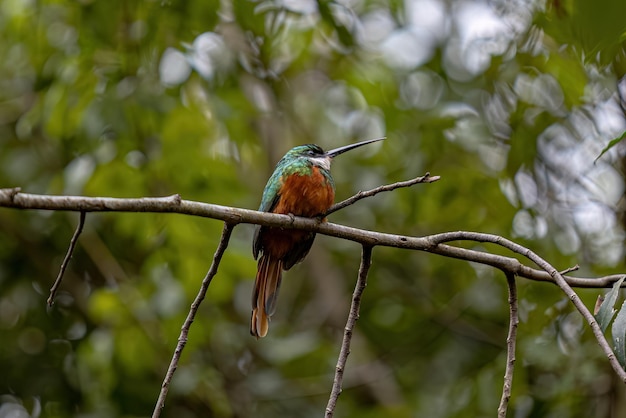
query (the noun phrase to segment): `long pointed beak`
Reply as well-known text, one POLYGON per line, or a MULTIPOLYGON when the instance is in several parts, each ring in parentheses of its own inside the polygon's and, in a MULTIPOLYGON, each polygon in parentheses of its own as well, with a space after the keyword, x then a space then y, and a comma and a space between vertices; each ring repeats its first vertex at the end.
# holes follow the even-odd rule
POLYGON ((361 146, 386 139, 386 136, 381 138, 371 139, 340 147, 329 151, 325 153, 325 156, 332 158, 343 153, 361 146))

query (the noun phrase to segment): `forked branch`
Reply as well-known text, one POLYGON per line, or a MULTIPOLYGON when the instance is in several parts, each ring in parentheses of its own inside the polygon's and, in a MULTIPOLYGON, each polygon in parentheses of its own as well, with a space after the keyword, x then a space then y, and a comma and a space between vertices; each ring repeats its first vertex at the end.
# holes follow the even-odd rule
POLYGON ((626 372, 617 359, 595 318, 579 297, 574 291, 560 272, 545 260, 529 249, 502 237, 489 234, 476 233, 472 232, 450 232, 429 237, 435 245, 445 242, 464 240, 468 240, 480 242, 488 242, 496 244, 508 249, 527 258, 548 273, 553 278, 555 283, 560 287, 590 326, 599 345, 604 352, 616 374, 622 382, 626 383, 626 372))

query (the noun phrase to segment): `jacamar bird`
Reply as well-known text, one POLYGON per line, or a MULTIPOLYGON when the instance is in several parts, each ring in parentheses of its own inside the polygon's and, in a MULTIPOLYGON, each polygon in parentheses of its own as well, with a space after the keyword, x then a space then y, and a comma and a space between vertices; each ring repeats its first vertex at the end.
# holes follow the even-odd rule
MULTIPOLYGON (((330 172, 331 162, 334 157, 352 149, 384 139, 379 138, 359 142, 324 152, 319 146, 312 144, 297 146, 288 151, 278 163, 266 185, 263 193, 259 211, 306 217, 322 217, 333 204, 335 193, 334 182, 330 172)), ((253 244, 253 252, 255 259, 259 258, 254 290, 252 298, 252 311, 250 333, 257 338, 266 336, 269 326, 269 321, 275 310, 278 293, 282 278, 282 270, 288 270, 306 257, 313 243, 316 234, 308 231, 260 226, 256 226, 253 244)))

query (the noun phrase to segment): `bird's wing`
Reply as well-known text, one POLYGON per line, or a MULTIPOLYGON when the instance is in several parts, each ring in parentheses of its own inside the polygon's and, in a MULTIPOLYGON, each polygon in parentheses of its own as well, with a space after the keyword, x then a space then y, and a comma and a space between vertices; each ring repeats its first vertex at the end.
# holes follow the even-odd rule
MULTIPOLYGON (((279 192, 282 182, 277 171, 275 171, 270 178, 267 183, 264 190, 260 206, 258 210, 265 212, 272 212, 278 203, 280 196, 279 192)), ((253 255, 256 260, 261 250, 261 243, 260 241, 261 233, 264 228, 256 224, 255 229, 253 243, 253 255)))
POLYGON ((314 241, 316 234, 311 232, 305 239, 297 243, 289 253, 283 257, 283 269, 288 270, 296 264, 303 260, 308 253, 314 241))

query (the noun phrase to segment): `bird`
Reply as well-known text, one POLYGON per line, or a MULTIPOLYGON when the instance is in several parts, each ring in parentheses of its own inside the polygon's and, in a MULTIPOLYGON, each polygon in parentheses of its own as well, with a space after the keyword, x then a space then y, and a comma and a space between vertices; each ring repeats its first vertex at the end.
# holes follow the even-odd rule
MULTIPOLYGON (((318 217, 325 221, 324 215, 333 204, 335 195, 335 186, 330 171, 333 158, 347 151, 385 139, 377 138, 346 145, 326 152, 318 145, 310 144, 297 146, 288 151, 277 164, 264 189, 259 211, 313 218, 318 217)), ((254 288, 252 296, 252 308, 250 334, 258 339, 267 336, 270 320, 275 311, 278 294, 282 279, 282 273, 303 260, 309 251, 315 239, 315 233, 309 231, 271 227, 256 225, 253 241, 253 256, 258 262, 254 288)))

